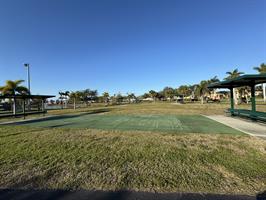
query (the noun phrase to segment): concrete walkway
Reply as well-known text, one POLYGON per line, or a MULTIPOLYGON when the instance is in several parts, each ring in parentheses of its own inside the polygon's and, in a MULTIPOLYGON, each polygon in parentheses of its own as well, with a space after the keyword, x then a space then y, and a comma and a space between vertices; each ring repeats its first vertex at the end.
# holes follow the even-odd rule
POLYGON ((212 115, 210 116, 205 116, 207 117, 218 122, 222 123, 235 129, 243 132, 250 135, 258 137, 262 137, 262 138, 266 139, 266 124, 258 123, 259 122, 254 122, 247 120, 235 117, 220 115, 212 115))

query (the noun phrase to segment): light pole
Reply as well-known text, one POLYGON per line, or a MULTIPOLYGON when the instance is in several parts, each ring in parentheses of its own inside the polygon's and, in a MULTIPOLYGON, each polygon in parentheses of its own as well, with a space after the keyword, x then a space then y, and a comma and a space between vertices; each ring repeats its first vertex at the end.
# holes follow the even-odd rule
POLYGON ((27 74, 28 82, 28 86, 29 94, 31 94, 30 87, 30 67, 29 63, 25 63, 24 65, 27 69, 27 74))

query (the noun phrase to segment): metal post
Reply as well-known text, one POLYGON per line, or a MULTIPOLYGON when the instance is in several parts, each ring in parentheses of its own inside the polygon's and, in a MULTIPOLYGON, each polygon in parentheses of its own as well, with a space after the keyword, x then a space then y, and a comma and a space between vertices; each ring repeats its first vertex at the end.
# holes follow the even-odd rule
POLYGON ((252 112, 256 112, 256 108, 255 93, 255 85, 251 85, 250 88, 251 86, 251 98, 252 112))
POLYGON ((231 109, 231 115, 233 115, 234 111, 234 95, 233 88, 230 88, 230 95, 231 109))
POLYGON ((26 112, 25 103, 25 99, 23 99, 23 115, 25 120, 26 113, 24 112, 26 112))
POLYGON ((45 114, 45 108, 44 99, 42 99, 42 107, 43 117, 45 114))
POLYGON ((16 118, 16 99, 14 95, 13 102, 14 100, 13 105, 13 114, 16 118))

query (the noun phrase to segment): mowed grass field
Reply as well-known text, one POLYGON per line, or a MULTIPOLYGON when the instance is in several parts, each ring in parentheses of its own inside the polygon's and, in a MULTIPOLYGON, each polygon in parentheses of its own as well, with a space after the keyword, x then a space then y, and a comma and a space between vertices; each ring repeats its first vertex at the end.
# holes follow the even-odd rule
POLYGON ((205 133, 212 134, 216 133, 221 134, 244 134, 236 130, 203 116, 197 115, 175 115, 171 114, 167 115, 153 114, 132 115, 112 114, 104 114, 108 110, 103 110, 102 114, 89 113, 73 114, 68 114, 61 116, 50 117, 45 119, 37 120, 30 121, 17 123, 17 125, 24 125, 36 127, 51 128, 61 127, 64 128, 86 128, 106 130, 148 131, 165 133, 163 132, 180 133, 205 133))
POLYGON ((196 192, 242 194, 255 194, 266 189, 266 141, 258 138, 251 137, 202 116, 199 114, 218 114, 223 113, 226 105, 178 105, 167 103, 154 103, 148 104, 103 107, 99 106, 75 111, 71 110, 55 111, 50 112, 50 115, 56 115, 52 120, 38 121, 21 125, 0 125, 0 188, 82 189, 93 190, 97 189, 108 190, 115 190, 124 189, 141 191, 164 192, 196 192))

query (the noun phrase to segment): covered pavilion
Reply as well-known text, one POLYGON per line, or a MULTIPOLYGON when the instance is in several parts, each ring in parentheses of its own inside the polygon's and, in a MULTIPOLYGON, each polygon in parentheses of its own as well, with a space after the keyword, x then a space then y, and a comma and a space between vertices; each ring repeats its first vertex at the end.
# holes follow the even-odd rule
POLYGON ((45 114, 47 112, 45 108, 45 103, 46 99, 56 97, 53 95, 37 95, 21 94, 11 95, 5 94, 7 95, 0 95, 0 100, 3 99, 12 99, 13 101, 13 113, 8 113, 0 114, 0 118, 3 117, 22 116, 25 118, 26 115, 33 114, 41 113, 45 114), (41 109, 36 111, 30 110, 26 111, 26 102, 32 100, 32 99, 36 99, 41 101, 41 109), (18 100, 22 100, 23 104, 22 109, 22 113, 17 113, 17 105, 16 101, 18 100))
POLYGON ((250 74, 246 75, 243 75, 236 78, 211 84, 207 87, 212 89, 217 88, 226 88, 230 90, 230 97, 231 107, 228 111, 233 115, 243 116, 251 118, 251 119, 260 120, 266 121, 266 112, 260 112, 256 111, 256 104, 255 89, 255 85, 266 83, 266 74, 250 74), (251 89, 251 110, 239 109, 235 109, 234 106, 234 101, 233 94, 234 96, 233 88, 239 87, 243 87, 241 86, 249 86, 251 89))

